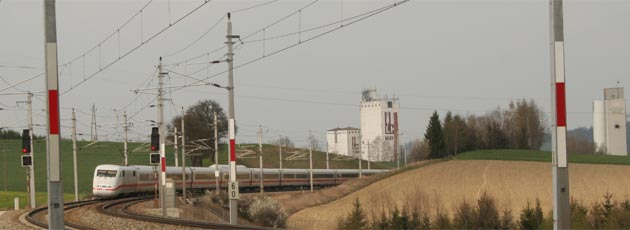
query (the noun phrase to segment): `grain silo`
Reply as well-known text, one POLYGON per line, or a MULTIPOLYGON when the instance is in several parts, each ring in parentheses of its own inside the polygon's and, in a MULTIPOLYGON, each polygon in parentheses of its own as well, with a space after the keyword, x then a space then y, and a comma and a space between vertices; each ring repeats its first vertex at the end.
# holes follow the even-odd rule
POLYGON ((604 89, 604 100, 597 100, 593 102, 593 136, 596 147, 596 152, 603 153, 609 155, 620 155, 627 156, 626 121, 626 109, 624 95, 624 89, 620 87, 615 88, 608 88, 604 89))

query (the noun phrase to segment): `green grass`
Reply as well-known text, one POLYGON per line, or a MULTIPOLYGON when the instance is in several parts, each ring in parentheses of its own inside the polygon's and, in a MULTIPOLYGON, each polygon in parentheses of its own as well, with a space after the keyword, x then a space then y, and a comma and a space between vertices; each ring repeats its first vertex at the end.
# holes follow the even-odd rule
MULTIPOLYGON (((466 160, 495 160, 520 161, 551 162, 552 152, 525 150, 479 150, 477 151, 466 152, 456 156, 455 159, 466 160)), ((567 157, 570 163, 600 164, 630 165, 630 157, 626 156, 595 155, 584 154, 571 154, 567 157)))
MULTIPOLYGON (((28 204, 28 193, 24 192, 4 191, 0 191, 0 210, 12 210, 14 207, 14 198, 19 196, 20 208, 25 208, 28 204)), ((36 192, 36 197, 35 197, 38 208, 47 202, 47 193, 43 192, 36 192)), ((69 201, 75 199, 73 194, 64 193, 64 200, 69 201)))
MULTIPOLYGON (((78 186, 80 197, 91 194, 93 173, 96 166, 102 164, 121 164, 123 143, 115 142, 99 142, 91 146, 82 148, 77 152, 78 164, 78 186)), ((2 199, 9 199, 10 204, 0 203, 0 209, 13 208, 13 195, 9 194, 5 195, 4 191, 17 192, 26 192, 26 169, 21 167, 20 160, 21 154, 21 140, 11 140, 1 139, 0 144, 0 191, 2 191, 2 199), (5 144, 7 149, 6 156, 4 150, 5 144)), ((72 148, 72 142, 68 140, 62 140, 61 145, 63 190, 65 194, 71 194, 71 200, 74 196, 74 182, 72 148)), ((35 182, 36 191, 45 193, 47 189, 47 175, 45 141, 39 140, 34 143, 35 182)), ((147 165, 149 161, 149 151, 147 145, 134 151, 141 143, 129 143, 129 165, 147 165)), ((277 146, 264 145, 264 168, 279 168, 279 160, 277 146)), ((358 168, 358 162, 354 160, 332 160, 335 156, 330 153, 330 168, 358 168)), ((284 168, 309 168, 308 157, 297 160, 286 160, 282 163, 284 168)), ((314 168, 326 168, 325 153, 313 151, 313 157, 314 168)), ((238 159, 237 163, 251 167, 258 167, 258 157, 252 154, 251 158, 238 159)), ((226 164, 228 159, 227 149, 226 145, 220 145, 220 164, 226 164)), ((167 165, 174 166, 173 151, 170 147, 166 149, 167 157, 167 165)), ((236 149, 240 151, 249 148, 257 151, 257 145, 241 145, 236 149)), ((293 155, 287 152, 297 149, 285 149, 283 151, 283 159, 293 155)), ((207 166, 214 163, 206 155, 203 165, 207 166)), ((387 168, 380 164, 373 163, 371 168, 387 168)), ((78 142, 77 147, 87 146, 90 142, 78 142)), ((363 167, 367 169, 367 162, 363 161, 363 167)), ((187 160, 187 164, 189 167, 191 161, 187 160)), ((39 206, 43 201, 37 203, 39 206)), ((27 200, 22 200, 23 204, 27 200)))

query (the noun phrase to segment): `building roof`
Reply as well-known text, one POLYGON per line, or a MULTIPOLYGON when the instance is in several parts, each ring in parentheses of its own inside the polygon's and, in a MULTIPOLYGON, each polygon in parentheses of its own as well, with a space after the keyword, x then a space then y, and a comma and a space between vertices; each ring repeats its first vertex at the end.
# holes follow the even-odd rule
POLYGON ((346 127, 344 128, 336 128, 328 130, 329 131, 340 131, 344 130, 342 131, 351 130, 360 130, 360 129, 352 127, 346 127))

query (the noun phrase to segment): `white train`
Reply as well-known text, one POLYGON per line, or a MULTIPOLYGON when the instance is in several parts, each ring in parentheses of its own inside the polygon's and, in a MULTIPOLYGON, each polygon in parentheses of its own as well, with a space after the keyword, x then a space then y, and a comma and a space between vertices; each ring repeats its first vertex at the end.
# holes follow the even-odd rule
MULTIPOLYGON (((93 180, 93 194, 98 197, 109 198, 129 194, 153 192, 158 182, 153 166, 130 166, 108 165, 98 165, 95 170, 93 180)), ((217 178, 221 187, 225 188, 229 180, 229 165, 219 165, 218 179, 215 175, 214 166, 208 167, 185 167, 186 180, 183 184, 181 167, 166 167, 167 178, 173 179, 178 192, 184 184, 188 190, 215 189, 217 178)), ((263 169, 263 184, 265 188, 310 187, 309 169, 263 169)), ((359 169, 313 169, 313 185, 319 187, 337 185, 345 181, 359 176, 359 169)), ((248 168, 239 164, 237 168, 237 179, 241 190, 258 189, 260 181, 259 176, 260 169, 248 168)), ((372 170, 362 169, 361 175, 371 175, 388 171, 386 170, 372 170)))

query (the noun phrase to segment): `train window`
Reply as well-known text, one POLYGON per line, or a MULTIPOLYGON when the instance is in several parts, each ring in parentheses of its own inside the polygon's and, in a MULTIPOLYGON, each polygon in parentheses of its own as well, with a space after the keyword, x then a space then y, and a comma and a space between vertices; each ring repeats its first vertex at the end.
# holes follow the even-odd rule
POLYGON ((125 171, 122 171, 122 177, 125 177, 125 171))
POLYGON ((116 177, 117 173, 117 171, 115 170, 97 170, 97 177, 116 177))
POLYGON ((151 174, 140 174, 140 180, 145 181, 149 181, 154 180, 154 176, 151 174))
MULTIPOLYGON (((241 180, 245 179, 243 180, 248 180, 250 179, 250 175, 248 174, 237 174, 237 179, 241 180)), ((259 178, 258 177, 257 173, 255 176, 255 179, 259 178)))
POLYGON ((307 178, 308 176, 309 175, 305 173, 303 174, 296 174, 296 178, 307 178))
POLYGON ((334 176, 334 174, 313 174, 313 178, 333 178, 334 176))
MULTIPOLYGON (((196 174, 195 177, 195 179, 200 180, 212 180, 214 179, 214 175, 212 174, 196 174)), ((181 180, 181 177, 180 178, 181 180)))
POLYGON ((136 174, 136 171, 133 171, 133 175, 135 178, 136 174))
POLYGON ((279 175, 277 174, 266 174, 268 175, 264 175, 264 179, 278 179, 279 177, 279 175))
POLYGON ((166 176, 168 177, 166 178, 169 178, 175 180, 182 180, 182 176, 181 175, 177 175, 171 174, 166 176))
POLYGON ((283 178, 286 179, 290 179, 295 178, 295 174, 283 174, 283 178))

